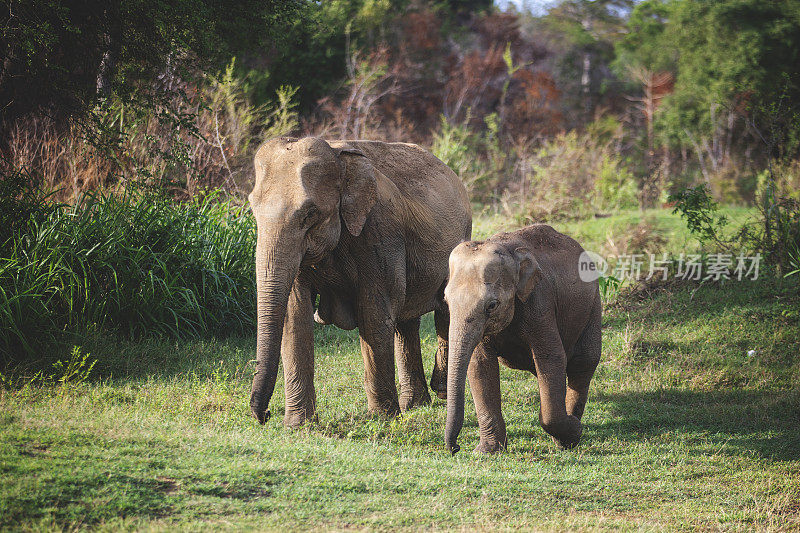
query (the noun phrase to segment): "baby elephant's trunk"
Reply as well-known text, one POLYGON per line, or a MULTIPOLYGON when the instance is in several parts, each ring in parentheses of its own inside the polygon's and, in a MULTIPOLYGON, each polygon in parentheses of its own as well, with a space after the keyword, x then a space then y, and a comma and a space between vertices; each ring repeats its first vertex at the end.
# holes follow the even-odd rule
POLYGON ((453 454, 461 450, 456 441, 463 426, 464 417, 465 387, 468 369, 473 352, 482 336, 483 324, 477 325, 475 321, 471 321, 469 329, 466 326, 467 322, 454 320, 451 316, 449 335, 449 351, 447 381, 447 414, 445 430, 445 441, 448 450, 453 454))

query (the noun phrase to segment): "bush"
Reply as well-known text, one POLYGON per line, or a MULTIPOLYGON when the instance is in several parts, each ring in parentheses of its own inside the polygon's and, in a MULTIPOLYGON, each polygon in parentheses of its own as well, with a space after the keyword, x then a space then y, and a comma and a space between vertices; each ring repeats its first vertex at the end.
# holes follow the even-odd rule
POLYGON ((173 196, 184 198, 201 194, 207 189, 222 188, 243 197, 252 183, 252 158, 260 142, 267 138, 284 135, 298 128, 298 116, 295 99, 298 88, 279 86, 274 101, 256 106, 251 100, 247 79, 235 76, 235 59, 217 76, 207 75, 199 87, 190 87, 176 75, 170 82, 193 96, 174 103, 181 113, 175 113, 160 105, 143 108, 118 100, 108 100, 94 110, 94 115, 103 130, 90 132, 78 126, 59 127, 55 121, 45 117, 33 117, 6 125, 9 129, 7 158, 0 165, 5 173, 25 168, 39 187, 54 194, 55 200, 75 202, 83 192, 109 189, 118 185, 121 177, 147 179, 168 189, 173 196))
POLYGON ((529 161, 532 172, 530 180, 531 192, 526 209, 532 218, 548 218, 565 214, 586 215, 593 211, 637 206, 638 189, 632 174, 613 148, 613 140, 596 139, 593 135, 572 131, 557 136, 553 139, 544 143, 541 148, 529 161))
POLYGON ((718 205, 710 196, 708 188, 704 185, 691 188, 687 188, 675 194, 669 196, 668 200, 676 205, 672 213, 680 213, 681 218, 685 219, 690 232, 697 236, 701 243, 714 242, 724 246, 721 235, 721 231, 727 224, 726 217, 717 213, 718 205))
POLYGON ((543 140, 536 150, 537 141, 507 139, 501 143, 501 125, 497 114, 493 113, 484 117, 485 131, 479 132, 472 127, 469 115, 461 124, 450 123, 443 117, 439 131, 434 134, 431 151, 459 175, 475 201, 484 202, 499 199, 508 213, 523 222, 565 216, 584 216, 597 211, 629 208, 639 206, 639 193, 636 181, 626 162, 619 155, 618 145, 622 134, 620 124, 612 119, 596 122, 585 134, 574 131, 560 134, 549 140, 543 140))
POLYGON ((669 197, 670 201, 675 202, 675 213, 679 213, 687 222, 688 229, 704 243, 713 243, 721 249, 731 249, 736 242, 748 250, 763 254, 768 263, 775 266, 778 274, 790 269, 789 274, 794 274, 800 264, 800 202, 792 198, 776 195, 776 183, 772 178, 766 178, 763 190, 759 191, 757 207, 759 220, 754 224, 744 224, 734 237, 723 237, 722 230, 727 224, 726 218, 718 213, 718 204, 710 197, 708 189, 704 186, 686 189, 669 197))
POLYGON ((177 203, 160 194, 142 189, 132 189, 119 196, 89 194, 74 206, 41 204, 4 244, 0 268, 0 351, 6 361, 23 358, 58 340, 62 335, 83 331, 90 327, 113 328, 134 336, 146 333, 170 334, 179 337, 250 329, 255 324, 255 290, 252 268, 255 244, 255 229, 250 212, 213 193, 186 203, 177 203))
POLYGON ((452 124, 442 115, 440 130, 433 135, 432 153, 441 160, 457 174, 461 179, 468 191, 473 192, 481 188, 489 175, 489 171, 479 157, 480 152, 485 150, 485 141, 479 133, 474 133, 466 121, 461 124, 452 124))
POLYGON ((634 176, 621 161, 610 153, 606 153, 601 160, 595 185, 596 193, 596 204, 602 209, 607 210, 631 208, 638 207, 638 190, 634 176))
POLYGON ((800 201, 800 160, 790 160, 774 162, 771 175, 769 169, 765 169, 757 175, 755 196, 763 196, 772 183, 776 196, 800 201))

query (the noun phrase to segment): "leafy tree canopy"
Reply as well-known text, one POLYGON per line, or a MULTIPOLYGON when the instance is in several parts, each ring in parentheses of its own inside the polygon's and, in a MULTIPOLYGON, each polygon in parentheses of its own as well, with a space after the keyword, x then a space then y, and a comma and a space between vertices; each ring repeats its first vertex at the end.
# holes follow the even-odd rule
POLYGON ((677 58, 677 48, 669 45, 664 37, 665 28, 670 16, 670 9, 671 5, 663 0, 646 0, 635 5, 628 18, 626 25, 627 30, 623 38, 617 43, 616 50, 615 68, 620 75, 624 77, 628 68, 645 68, 652 71, 674 71, 677 58))
POLYGON ((217 2, 209 0, 181 0, 170 2, 150 0, 117 0, 98 2, 67 0, 8 0, 1 17, 0 49, 4 58, 0 73, 0 101, 5 119, 12 119, 38 110, 57 116, 70 116, 91 106, 100 88, 122 98, 130 98, 141 86, 142 81, 150 82, 170 68, 181 69, 193 63, 205 64, 226 61, 237 52, 278 43, 285 39, 284 27, 291 22, 303 18, 308 6, 303 0, 246 0, 235 2, 217 2))
POLYGON ((693 0, 674 0, 670 2, 647 0, 634 9, 628 23, 628 34, 617 47, 619 54, 618 63, 636 64, 656 70, 672 70, 676 76, 675 91, 664 102, 659 121, 663 132, 669 137, 678 138, 686 134, 708 135, 717 127, 715 120, 726 106, 745 114, 782 98, 794 105, 800 104, 800 2, 793 0, 766 2, 758 0, 719 0, 712 2, 693 0))

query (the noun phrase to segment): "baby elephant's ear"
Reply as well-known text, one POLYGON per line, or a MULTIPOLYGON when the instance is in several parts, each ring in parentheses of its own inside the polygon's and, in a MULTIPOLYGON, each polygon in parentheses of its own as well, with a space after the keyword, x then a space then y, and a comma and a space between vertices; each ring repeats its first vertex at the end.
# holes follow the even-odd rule
POLYGON ((541 270, 539 265, 532 252, 527 248, 519 248, 515 250, 515 255, 519 268, 519 273, 516 291, 516 295, 523 303, 527 300, 535 286, 541 278, 541 270))

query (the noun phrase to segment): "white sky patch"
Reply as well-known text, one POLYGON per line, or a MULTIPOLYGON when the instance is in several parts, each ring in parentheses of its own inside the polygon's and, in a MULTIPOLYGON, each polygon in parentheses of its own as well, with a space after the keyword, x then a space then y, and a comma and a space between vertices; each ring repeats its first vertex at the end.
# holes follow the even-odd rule
POLYGON ((547 11, 547 9, 557 4, 559 0, 495 0, 494 2, 501 10, 505 10, 512 6, 514 6, 519 12, 529 12, 536 16, 544 15, 547 11))

